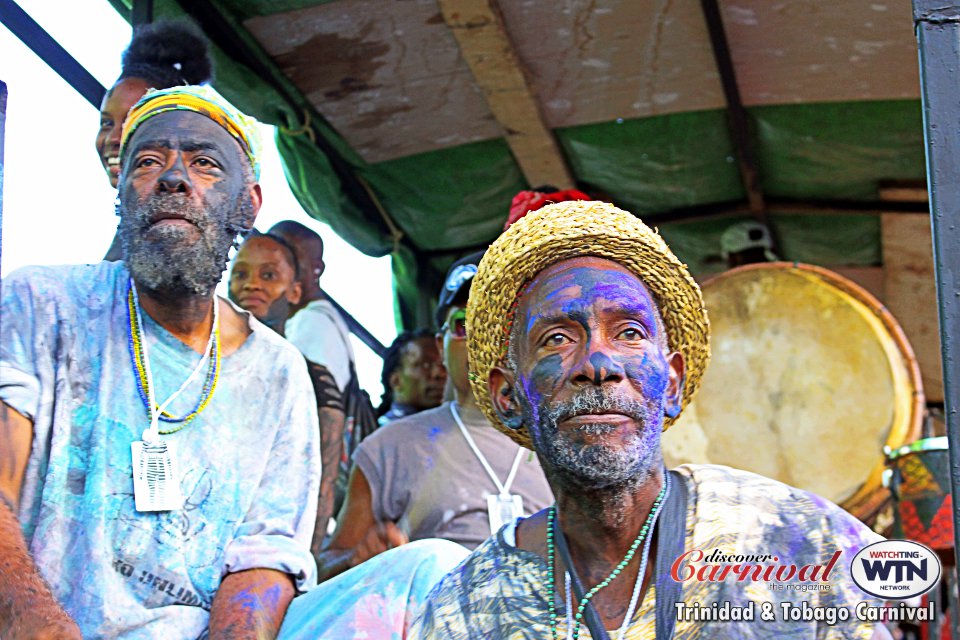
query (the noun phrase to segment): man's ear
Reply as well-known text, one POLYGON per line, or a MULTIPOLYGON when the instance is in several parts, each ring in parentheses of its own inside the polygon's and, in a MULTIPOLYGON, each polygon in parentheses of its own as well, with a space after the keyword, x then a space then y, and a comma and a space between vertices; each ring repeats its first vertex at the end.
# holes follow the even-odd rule
POLYGON ((263 200, 261 187, 259 183, 255 183, 250 186, 248 191, 252 205, 252 214, 249 220, 244 220, 244 225, 247 230, 253 229, 254 223, 258 213, 262 205, 263 200))
POLYGON ((325 264, 321 257, 321 259, 314 263, 313 268, 315 279, 321 277, 325 270, 325 264))
POLYGON ((398 368, 393 371, 388 378, 388 383, 391 389, 391 390, 395 391, 400 381, 401 374, 398 368))
POLYGON ((250 194, 253 205, 254 215, 258 214, 263 202, 262 190, 259 183, 254 183, 250 188, 250 194))
POLYGON ((293 284, 287 291, 286 297, 288 302, 292 305, 295 305, 299 303, 302 297, 302 285, 298 282, 294 282, 293 284))
POLYGON ((509 428, 516 430, 522 427, 522 416, 519 404, 516 398, 515 380, 512 372, 500 366, 495 366, 490 372, 488 380, 488 392, 495 411, 501 422, 509 428))
POLYGON ((673 352, 667 356, 667 360, 669 368, 669 378, 664 400, 664 413, 671 418, 676 418, 680 413, 682 406, 683 390, 685 378, 685 364, 683 356, 680 352, 673 352))

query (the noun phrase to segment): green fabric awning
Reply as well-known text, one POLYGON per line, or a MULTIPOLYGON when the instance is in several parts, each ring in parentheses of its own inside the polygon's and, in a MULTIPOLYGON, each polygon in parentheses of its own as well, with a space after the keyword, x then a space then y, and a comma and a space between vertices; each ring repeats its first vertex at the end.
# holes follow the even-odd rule
MULTIPOLYGON (((476 87, 435 2, 389 3, 378 16, 369 12, 369 0, 206 0, 199 2, 156 1, 156 17, 192 14, 215 44, 216 87, 231 100, 261 120, 278 126, 277 143, 291 188, 305 210, 369 256, 393 255, 398 321, 406 327, 432 325, 432 308, 444 271, 452 261, 489 243, 500 233, 513 195, 531 186, 476 87), (425 106, 445 90, 444 104, 425 106), (433 51, 402 51, 406 44, 433 51), (391 31, 384 21, 403 22, 391 31)), ((881 262, 880 225, 877 214, 810 206, 825 202, 879 203, 879 186, 890 181, 922 181, 925 176, 922 121, 918 94, 909 10, 879 11, 874 3, 839 0, 829 8, 846 29, 878 34, 875 42, 853 32, 848 43, 806 3, 790 0, 784 14, 763 3, 750 3, 752 20, 771 29, 785 29, 780 56, 769 33, 752 31, 745 14, 720 2, 742 91, 764 197, 778 205, 768 213, 782 258, 830 266, 874 266, 881 262), (832 56, 848 56, 851 69, 829 67, 832 56)), ((607 32, 608 44, 588 42, 575 51, 544 41, 540 47, 521 37, 534 17, 563 40, 566 16, 501 3, 507 30, 531 76, 530 86, 577 186, 632 211, 659 228, 678 255, 699 275, 721 270, 719 238, 725 227, 744 218, 746 197, 732 131, 707 44, 683 42, 670 29, 687 28, 692 36, 705 37, 702 16, 674 7, 675 22, 661 23, 662 50, 651 53, 641 23, 656 4, 645 0, 636 4, 609 3, 626 24, 620 25, 597 12, 585 14, 598 39, 607 32), (636 83, 642 100, 621 95, 640 73, 662 74, 636 83), (631 20, 637 21, 634 54, 615 34, 631 33, 631 20)), ((123 0, 112 0, 121 12, 130 10, 123 0)), ((572 13, 592 11, 574 2, 572 13)))

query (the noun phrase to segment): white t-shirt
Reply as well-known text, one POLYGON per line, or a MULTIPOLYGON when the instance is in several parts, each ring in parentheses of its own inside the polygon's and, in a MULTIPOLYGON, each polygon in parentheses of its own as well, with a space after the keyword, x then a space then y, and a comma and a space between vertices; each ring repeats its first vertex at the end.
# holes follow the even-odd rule
POLYGON ((287 321, 285 328, 286 338, 297 347, 306 358, 327 368, 335 380, 341 392, 345 389, 350 377, 350 364, 355 360, 349 337, 349 329, 341 316, 329 301, 320 299, 312 301, 287 321))
MULTIPOLYGON (((26 268, 3 279, 0 345, 0 399, 33 421, 34 440, 25 475, 18 516, 30 554, 57 599, 78 624, 85 638, 194 640, 206 631, 212 600, 225 574, 254 568, 273 569, 292 575, 301 591, 315 584, 315 563, 309 551, 319 488, 320 466, 316 402, 303 357, 282 338, 244 312, 252 332, 236 351, 222 359, 217 387, 206 409, 181 430, 163 437, 177 445, 184 505, 180 511, 140 513, 134 507, 131 445, 149 424, 147 409, 139 394, 129 348, 128 273, 123 262, 105 262, 95 265, 26 268)), ((143 313, 153 379, 158 396, 165 399, 182 383, 200 356, 143 313)), ((198 378, 169 407, 176 416, 188 413, 200 397, 204 380, 198 378)))

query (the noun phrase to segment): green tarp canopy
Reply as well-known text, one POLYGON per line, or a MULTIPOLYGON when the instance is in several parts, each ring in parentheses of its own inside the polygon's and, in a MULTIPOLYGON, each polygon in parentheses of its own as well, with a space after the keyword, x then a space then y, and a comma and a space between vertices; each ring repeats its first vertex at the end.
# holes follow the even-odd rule
MULTIPOLYGON (((880 199, 883 184, 923 183, 925 172, 916 49, 909 3, 886 0, 719 0, 718 7, 730 62, 727 74, 739 91, 734 100, 724 89, 724 68, 703 3, 693 0, 528 1, 420 0, 156 0, 153 18, 191 15, 215 44, 216 87, 244 110, 278 127, 277 142, 291 187, 305 210, 369 256, 392 254, 400 325, 431 325, 433 303, 446 267, 460 256, 486 246, 501 231, 513 195, 544 174, 618 204, 657 227, 697 276, 721 269, 719 236, 734 221, 760 216, 770 222, 782 258, 831 266, 873 266, 881 264, 880 212, 892 207, 880 199), (528 141, 549 143, 530 153, 528 141), (744 178, 748 169, 756 172, 755 184, 744 178), (763 207, 750 206, 751 198, 762 198, 763 207)), ((131 3, 112 0, 118 10, 132 20, 131 3)))

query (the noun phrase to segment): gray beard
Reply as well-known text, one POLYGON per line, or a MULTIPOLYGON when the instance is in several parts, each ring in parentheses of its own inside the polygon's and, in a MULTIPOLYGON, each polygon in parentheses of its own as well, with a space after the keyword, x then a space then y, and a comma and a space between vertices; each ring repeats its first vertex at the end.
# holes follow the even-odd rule
POLYGON ((590 388, 568 401, 547 406, 545 402, 534 409, 521 392, 524 421, 531 433, 537 453, 548 463, 561 483, 589 490, 636 487, 646 481, 661 466, 660 432, 662 425, 662 412, 641 402, 626 399, 600 388, 590 388), (642 427, 641 431, 630 433, 617 447, 600 444, 586 444, 578 440, 578 435, 600 435, 618 429, 616 425, 597 423, 585 425, 574 431, 560 431, 557 424, 576 415, 592 412, 622 413, 635 419, 642 427))
POLYGON ((118 232, 121 240, 125 263, 134 279, 141 287, 168 295, 206 295, 213 291, 221 279, 226 268, 230 250, 239 235, 249 230, 245 223, 253 219, 253 202, 242 195, 236 202, 211 205, 205 198, 202 205, 193 204, 184 197, 176 194, 154 194, 142 200, 123 204, 118 232), (168 211, 175 211, 194 223, 200 232, 199 240, 190 238, 191 230, 176 227, 150 228, 149 220, 156 215, 168 211))

